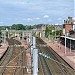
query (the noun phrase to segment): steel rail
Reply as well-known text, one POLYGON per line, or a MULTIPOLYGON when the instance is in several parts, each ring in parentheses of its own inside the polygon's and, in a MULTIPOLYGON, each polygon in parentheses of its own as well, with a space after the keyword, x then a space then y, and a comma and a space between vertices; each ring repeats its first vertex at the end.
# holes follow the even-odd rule
MULTIPOLYGON (((65 66, 66 68, 63 69, 63 65, 60 66, 60 64, 56 63, 58 65, 59 69, 60 69, 62 74, 65 75, 65 74, 68 75, 68 74, 71 75, 71 72, 68 72, 68 71, 71 71, 66 69, 66 68, 69 68, 65 66), (64 71, 64 69, 67 70, 67 72, 64 71), (67 73, 69 73, 67 74, 67 73), (69 74, 70 73, 70 74, 69 74)), ((50 57, 52 57, 54 60, 56 60, 61 63, 61 61, 58 58, 56 58, 55 54, 53 52, 51 52, 51 50, 48 47, 46 51, 50 55, 50 57)), ((42 41, 41 42, 38 40, 39 41, 39 45, 41 43, 41 45, 43 45, 44 43, 43 43, 44 41, 42 41)), ((44 50, 46 46, 44 47, 44 46, 39 46, 42 47, 44 50)), ((66 63, 68 65, 64 60, 63 63, 66 63)))

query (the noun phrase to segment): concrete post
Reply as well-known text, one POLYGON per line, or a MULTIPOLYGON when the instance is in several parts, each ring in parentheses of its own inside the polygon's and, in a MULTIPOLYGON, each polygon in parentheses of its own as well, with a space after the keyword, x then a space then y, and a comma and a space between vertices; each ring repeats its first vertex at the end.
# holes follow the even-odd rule
POLYGON ((33 37, 33 48, 36 48, 36 39, 37 38, 33 37))
POLYGON ((15 35, 16 38, 16 31, 14 35, 15 35))
POLYGON ((9 33, 8 31, 8 39, 9 37, 10 31, 9 33))
POLYGON ((36 49, 36 39, 37 38, 33 37, 33 75, 38 75, 37 71, 38 73, 38 49, 36 49))
MULTIPOLYGON (((34 44, 33 43, 33 39, 32 34, 31 32, 30 41, 30 45, 34 44)), ((32 45, 30 50, 31 52, 31 56, 33 53, 33 46, 32 45)))
POLYGON ((38 33, 39 32, 35 32, 36 37, 38 33))
POLYGON ((22 32, 22 40, 24 40, 24 32, 22 32))
POLYGON ((29 32, 29 40, 28 40, 31 45, 31 34, 29 32))
POLYGON ((43 37, 45 37, 45 31, 43 31, 43 37))
POLYGON ((20 40, 20 35, 18 31, 18 37, 20 40))
POLYGON ((43 31, 41 31, 41 36, 43 39, 43 31))
POLYGON ((28 36, 26 32, 26 40, 28 44, 28 36))
POLYGON ((40 39, 41 37, 41 31, 40 33, 40 39))
POLYGON ((33 52, 33 75, 38 75, 38 49, 34 49, 33 52))

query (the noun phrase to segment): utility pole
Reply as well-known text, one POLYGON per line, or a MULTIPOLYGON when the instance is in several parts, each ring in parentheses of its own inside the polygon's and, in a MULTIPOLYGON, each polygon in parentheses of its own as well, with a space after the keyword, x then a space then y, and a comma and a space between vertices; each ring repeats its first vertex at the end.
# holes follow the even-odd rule
POLYGON ((33 37, 33 75, 38 75, 38 49, 36 49, 36 39, 37 38, 33 37))
POLYGON ((38 49, 34 49, 33 54, 33 75, 38 75, 38 49))

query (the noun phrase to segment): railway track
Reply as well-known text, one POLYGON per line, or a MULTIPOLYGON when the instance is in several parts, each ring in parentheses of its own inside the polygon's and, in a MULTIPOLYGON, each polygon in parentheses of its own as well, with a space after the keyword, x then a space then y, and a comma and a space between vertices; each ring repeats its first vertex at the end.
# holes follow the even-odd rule
POLYGON ((24 47, 20 46, 15 46, 16 43, 16 45, 20 45, 22 44, 18 41, 14 39, 7 39, 8 43, 9 43, 9 47, 7 51, 3 57, 0 62, 0 75, 25 75, 26 73, 26 66, 25 68, 26 64, 26 53, 24 47))
POLYGON ((55 53, 49 51, 49 49, 47 50, 47 48, 45 49, 48 51, 47 54, 48 53, 49 53, 51 58, 55 60, 55 62, 58 62, 56 64, 60 70, 62 74, 63 75, 67 75, 68 72, 68 75, 72 75, 71 74, 73 71, 71 67, 63 60, 58 56, 57 57, 57 53, 55 56, 55 53), (68 69, 67 70, 67 68, 68 68, 68 69))
MULTIPOLYGON (((74 75, 75 72, 73 68, 71 68, 70 65, 65 62, 59 55, 53 51, 51 48, 46 45, 46 43, 44 43, 44 41, 42 40, 43 39, 37 38, 37 47, 39 49, 39 53, 41 52, 41 53, 46 54, 50 57, 50 59, 44 57, 39 55, 40 58, 42 58, 42 59, 40 59, 41 61, 39 62, 44 61, 42 63, 44 62, 44 63, 47 63, 47 65, 45 65, 45 68, 42 69, 44 73, 45 72, 44 70, 46 70, 46 68, 49 68, 50 69, 50 72, 47 73, 50 73, 49 75, 53 74, 52 75, 74 75), (45 46, 42 46, 42 45, 45 45, 45 46), (39 44, 41 44, 40 46, 39 44), (47 66, 47 65, 49 65, 47 66), (43 69, 45 69, 43 70, 43 69)), ((41 65, 39 65, 43 67, 44 64, 41 65)), ((42 75, 44 75, 44 74, 47 75, 47 74, 46 74, 45 73, 43 74, 42 72, 42 75)), ((41 75, 39 74, 39 75, 41 75)))
MULTIPOLYGON (((53 75, 51 71, 49 66, 48 65, 48 64, 45 59, 44 57, 40 57, 39 55, 39 58, 41 65, 40 65, 42 70, 41 73, 41 75, 53 75)), ((42 53, 42 52, 41 48, 37 45, 40 53, 42 53)), ((47 43, 43 43, 42 40, 39 39, 41 43, 40 45, 41 47, 42 45, 41 44, 45 44, 47 43)), ((37 44, 39 44, 38 41, 37 44)), ((40 74, 39 73, 39 75, 40 75, 40 74)))
POLYGON ((40 60, 43 72, 42 71, 43 75, 52 75, 51 71, 44 57, 40 57, 40 60))
POLYGON ((4 58, 3 62, 1 62, 0 66, 1 64, 2 68, 0 68, 0 75, 4 75, 3 74, 6 68, 6 66, 10 60, 12 55, 13 50, 10 48, 8 49, 9 51, 5 58, 4 58))

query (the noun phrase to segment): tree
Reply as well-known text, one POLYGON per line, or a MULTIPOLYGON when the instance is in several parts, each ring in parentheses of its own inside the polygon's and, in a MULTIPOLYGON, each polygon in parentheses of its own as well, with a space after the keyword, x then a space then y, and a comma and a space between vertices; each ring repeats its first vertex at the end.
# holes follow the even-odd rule
POLYGON ((24 30, 25 28, 23 24, 13 24, 11 27, 11 29, 18 30, 24 30))
POLYGON ((61 36, 62 32, 62 30, 58 30, 56 31, 56 35, 57 35, 61 36))

